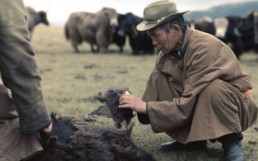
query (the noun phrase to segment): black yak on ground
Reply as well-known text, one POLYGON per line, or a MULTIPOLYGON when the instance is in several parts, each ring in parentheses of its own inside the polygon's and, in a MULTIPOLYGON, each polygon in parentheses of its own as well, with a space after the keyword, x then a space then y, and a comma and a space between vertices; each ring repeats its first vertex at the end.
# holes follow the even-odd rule
POLYGON ((50 138, 53 141, 49 143, 42 152, 30 158, 25 161, 155 161, 152 155, 148 153, 134 144, 131 139, 130 134, 131 136, 132 126, 131 126, 126 130, 121 130, 110 128, 106 128, 94 127, 90 125, 81 118, 75 117, 61 117, 57 118, 54 114, 52 117, 55 130, 54 129, 52 133, 50 138))
POLYGON ((128 91, 128 89, 111 89, 106 91, 104 95, 100 93, 91 99, 103 102, 107 106, 103 106, 110 112, 111 116, 114 121, 117 128, 122 128, 121 122, 126 121, 126 130, 120 130, 112 128, 100 127, 93 126, 86 122, 85 118, 75 117, 64 117, 52 114, 51 117, 53 121, 54 128, 51 135, 46 142, 45 139, 44 151, 29 159, 27 161, 100 161, 155 161, 153 156, 142 149, 135 145, 131 139, 131 133, 134 125, 130 120, 134 117, 133 110, 118 109, 120 96, 128 91))

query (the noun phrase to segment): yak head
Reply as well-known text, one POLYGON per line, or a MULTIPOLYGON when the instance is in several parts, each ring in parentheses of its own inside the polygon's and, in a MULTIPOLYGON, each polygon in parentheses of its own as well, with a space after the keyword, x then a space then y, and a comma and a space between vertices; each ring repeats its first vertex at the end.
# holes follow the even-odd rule
POLYGON ((117 128, 121 128, 122 127, 122 123, 125 122, 125 127, 127 128, 130 123, 132 118, 135 116, 135 112, 133 110, 129 109, 120 109, 119 106, 119 102, 121 95, 129 91, 127 90, 129 89, 110 89, 106 91, 104 95, 100 94, 98 96, 96 99, 103 103, 105 103, 106 106, 109 110, 111 114, 111 116, 115 123, 115 125, 117 128))

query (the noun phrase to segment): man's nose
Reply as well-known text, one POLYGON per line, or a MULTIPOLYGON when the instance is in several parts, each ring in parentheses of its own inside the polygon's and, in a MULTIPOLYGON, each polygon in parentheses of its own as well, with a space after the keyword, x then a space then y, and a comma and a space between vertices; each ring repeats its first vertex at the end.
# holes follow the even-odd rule
POLYGON ((155 47, 158 43, 155 39, 152 39, 152 43, 155 47))

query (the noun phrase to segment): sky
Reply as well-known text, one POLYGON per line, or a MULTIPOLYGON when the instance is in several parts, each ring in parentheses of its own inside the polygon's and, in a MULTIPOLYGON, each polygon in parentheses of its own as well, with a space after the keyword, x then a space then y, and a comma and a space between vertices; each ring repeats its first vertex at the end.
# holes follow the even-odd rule
MULTIPOLYGON (((47 11, 48 17, 49 22, 50 21, 51 25, 58 26, 63 26, 72 12, 82 11, 93 12, 93 13, 99 11, 103 7, 111 7, 115 9, 120 13, 124 13, 131 12, 141 17, 143 16, 143 10, 145 6, 156 0, 23 0, 25 5, 33 7, 37 11, 44 10, 42 11, 47 11)), ((211 7, 223 4, 249 1, 251 0, 173 0, 177 5, 178 10, 203 10, 211 8, 211 7)))

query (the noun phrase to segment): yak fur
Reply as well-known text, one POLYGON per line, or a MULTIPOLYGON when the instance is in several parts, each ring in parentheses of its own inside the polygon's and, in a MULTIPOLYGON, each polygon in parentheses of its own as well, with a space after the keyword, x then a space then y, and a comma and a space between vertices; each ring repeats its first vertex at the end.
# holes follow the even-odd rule
POLYGON ((52 126, 57 129, 52 131, 51 137, 61 138, 62 135, 62 139, 57 139, 56 143, 48 146, 40 153, 26 160, 27 161, 155 161, 154 157, 150 154, 145 151, 134 144, 130 137, 132 129, 132 126, 125 130, 121 130, 110 128, 97 127, 90 125, 81 118, 77 117, 61 117, 57 118, 56 115, 52 115, 53 124, 59 126, 52 126))
MULTIPOLYGON (((130 109, 121 109, 117 106, 119 106, 119 100, 122 94, 123 94, 127 91, 128 93, 128 89, 108 89, 103 95, 101 92, 97 95, 93 97, 95 99, 105 104, 104 108, 107 107, 107 108, 111 114, 111 118, 113 119, 115 123, 115 127, 120 128, 122 127, 122 123, 124 122, 126 123, 125 125, 126 129, 134 116, 135 116, 134 111, 133 111, 130 109)), ((101 106, 101 109, 103 109, 103 106, 101 106)), ((93 114, 95 113, 93 112, 92 112, 93 114)), ((97 109, 96 111, 98 111, 97 109)))

